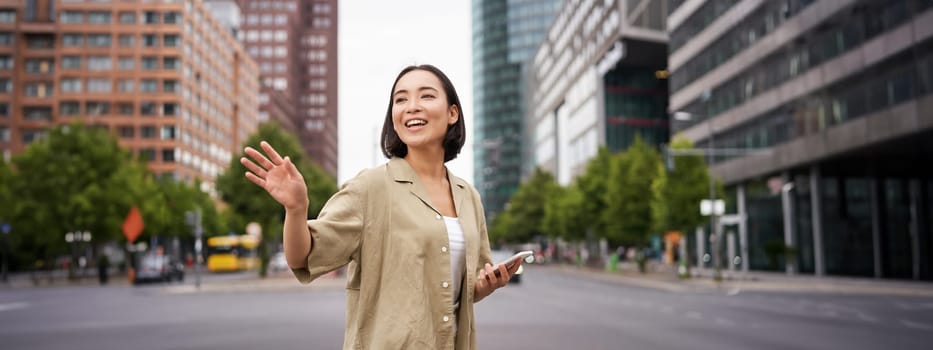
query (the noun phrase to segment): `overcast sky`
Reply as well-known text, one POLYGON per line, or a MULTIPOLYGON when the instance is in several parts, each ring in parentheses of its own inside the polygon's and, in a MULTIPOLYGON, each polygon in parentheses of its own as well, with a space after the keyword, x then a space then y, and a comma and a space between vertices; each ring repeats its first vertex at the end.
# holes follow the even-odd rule
POLYGON ((448 168, 456 175, 473 183, 472 143, 473 116, 472 109, 471 28, 470 1, 402 0, 378 1, 350 0, 339 2, 339 171, 338 180, 341 184, 354 176, 361 170, 381 164, 387 161, 378 148, 379 136, 389 99, 390 86, 402 68, 414 64, 432 64, 444 71, 454 84, 463 105, 467 134, 466 144, 458 158, 447 163, 448 168))

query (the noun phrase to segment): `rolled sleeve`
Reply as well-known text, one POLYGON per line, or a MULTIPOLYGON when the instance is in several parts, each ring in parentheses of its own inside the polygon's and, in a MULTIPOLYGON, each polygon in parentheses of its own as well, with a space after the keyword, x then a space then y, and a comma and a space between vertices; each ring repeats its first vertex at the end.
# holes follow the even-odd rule
POLYGON ((300 282, 306 284, 323 275, 347 264, 358 252, 361 245, 363 226, 363 213, 365 201, 361 197, 364 193, 356 181, 351 180, 324 205, 317 219, 309 220, 308 225, 312 240, 312 249, 307 260, 307 266, 302 268, 293 268, 292 272, 300 282))

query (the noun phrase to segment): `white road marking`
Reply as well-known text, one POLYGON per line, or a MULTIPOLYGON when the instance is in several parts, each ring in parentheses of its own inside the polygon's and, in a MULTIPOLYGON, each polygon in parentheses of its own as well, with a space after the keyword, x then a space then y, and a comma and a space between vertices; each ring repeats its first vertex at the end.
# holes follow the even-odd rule
POLYGON ((933 325, 931 325, 923 323, 906 320, 901 319, 900 322, 905 326, 911 328, 926 330, 933 330, 933 325))
POLYGON ((685 314, 685 317, 693 319, 703 319, 702 314, 698 313, 700 312, 690 311, 685 314))
POLYGON ((29 304, 25 302, 15 302, 11 303, 8 303, 0 304, 0 312, 26 308, 30 305, 29 304))

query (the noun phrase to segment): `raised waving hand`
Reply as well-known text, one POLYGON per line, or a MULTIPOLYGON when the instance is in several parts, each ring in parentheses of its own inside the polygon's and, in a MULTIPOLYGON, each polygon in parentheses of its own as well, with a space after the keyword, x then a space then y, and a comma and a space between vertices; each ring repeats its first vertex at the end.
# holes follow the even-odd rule
POLYGON ((246 178, 267 191, 273 198, 288 210, 307 210, 309 203, 306 183, 297 168, 291 161, 289 157, 281 157, 275 149, 265 141, 261 141, 260 146, 266 154, 266 156, 251 147, 246 147, 245 152, 251 160, 241 156, 240 162, 250 171, 245 173, 246 178))

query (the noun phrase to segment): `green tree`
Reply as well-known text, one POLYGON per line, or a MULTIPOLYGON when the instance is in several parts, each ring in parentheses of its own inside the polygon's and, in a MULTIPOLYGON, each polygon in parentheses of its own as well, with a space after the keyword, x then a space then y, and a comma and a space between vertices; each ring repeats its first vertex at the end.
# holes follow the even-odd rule
POLYGON ((607 203, 605 195, 613 157, 612 153, 606 147, 600 147, 595 157, 590 160, 587 164, 585 172, 576 179, 575 185, 584 199, 580 205, 570 209, 575 210, 574 216, 585 225, 580 227, 584 238, 588 231, 595 237, 604 237, 606 230, 606 223, 602 213, 607 209, 607 203))
POLYGON ((547 201, 545 205, 543 224, 544 228, 550 237, 558 237, 570 241, 579 241, 585 238, 585 232, 587 225, 579 208, 586 202, 582 192, 575 184, 567 187, 558 187, 552 194, 552 198, 547 201))
POLYGON ((518 243, 529 242, 537 236, 544 236, 547 231, 543 221, 546 202, 552 197, 552 193, 558 190, 559 186, 551 174, 537 167, 529 179, 523 182, 510 200, 506 210, 506 217, 498 220, 504 220, 495 224, 495 239, 500 240, 504 243, 518 243))
POLYGON ((32 143, 23 153, 13 157, 14 176, 9 186, 18 198, 12 209, 12 221, 17 234, 13 235, 19 261, 24 264, 31 264, 33 259, 49 259, 62 254, 74 253, 75 246, 69 246, 65 241, 66 231, 91 231, 95 243, 121 239, 121 225, 130 208, 144 201, 146 168, 143 163, 133 160, 129 152, 119 146, 115 138, 105 130, 74 124, 56 127, 48 131, 48 138, 32 143))
POLYGON ((647 243, 651 233, 652 216, 650 203, 652 198, 651 184, 657 175, 660 158, 655 150, 640 138, 636 137, 635 141, 624 153, 620 153, 615 156, 611 167, 606 191, 604 194, 607 205, 606 209, 603 213, 607 228, 606 237, 612 245, 643 245, 647 243))
MULTIPOLYGON (((659 165, 659 175, 652 185, 653 194, 652 203, 652 217, 654 230, 659 232, 670 230, 686 232, 705 223, 707 219, 700 214, 699 209, 700 201, 709 197, 709 176, 704 159, 699 155, 685 155, 673 157, 673 169, 666 169, 659 165)), ((676 150, 693 149, 692 141, 683 137, 675 137, 671 143, 671 149, 676 150)))
MULTIPOLYGON (((282 241, 282 222, 284 218, 284 208, 262 189, 245 178, 244 174, 246 170, 239 162, 240 157, 245 157, 245 153, 241 152, 238 156, 233 158, 227 170, 217 178, 217 188, 222 198, 230 207, 229 221, 235 224, 230 228, 235 232, 242 233, 247 222, 257 222, 262 226, 263 238, 260 248, 261 267, 260 274, 264 276, 268 262, 269 250, 282 241)), ((271 145, 283 156, 289 156, 293 163, 297 165, 305 179, 308 188, 310 204, 309 217, 316 217, 324 203, 336 192, 336 181, 325 173, 304 154, 297 140, 275 123, 265 123, 260 125, 258 131, 249 137, 245 145, 260 150, 259 141, 266 141, 271 145)))

